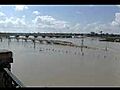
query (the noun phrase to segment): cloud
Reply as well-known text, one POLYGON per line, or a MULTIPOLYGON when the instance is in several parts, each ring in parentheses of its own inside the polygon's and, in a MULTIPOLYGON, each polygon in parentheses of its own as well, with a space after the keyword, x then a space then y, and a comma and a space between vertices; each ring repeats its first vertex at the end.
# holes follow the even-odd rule
POLYGON ((101 30, 101 26, 99 25, 102 25, 98 22, 93 22, 95 23, 89 23, 85 25, 79 24, 81 23, 76 23, 75 25, 71 26, 70 31, 73 32, 80 33, 84 33, 97 32, 97 33, 101 30))
POLYGON ((41 13, 37 11, 33 11, 34 12, 31 14, 35 15, 39 15, 41 13))
POLYGON ((60 31, 61 33, 64 29, 64 33, 66 30, 67 28, 68 30, 69 26, 68 22, 60 20, 58 20, 51 16, 46 15, 44 16, 36 16, 34 20, 31 22, 33 22, 35 26, 34 27, 38 28, 36 29, 40 29, 40 28, 48 31, 52 30, 52 31, 56 32, 60 31))
POLYGON ((120 13, 115 13, 115 19, 112 21, 111 25, 114 26, 120 26, 120 13))
POLYGON ((20 11, 27 10, 29 8, 27 6, 23 5, 16 5, 15 8, 16 11, 20 11))
POLYGON ((82 12, 78 11, 77 10, 76 14, 84 14, 82 12))
POLYGON ((81 29, 87 33, 93 32, 98 33, 100 33, 100 31, 103 31, 103 33, 120 33, 119 28, 115 26, 114 26, 110 23, 101 23, 96 22, 88 24, 86 26, 81 29))
POLYGON ((0 20, 5 20, 7 16, 2 12, 0 12, 0 20))
MULTIPOLYGON (((112 21, 108 23, 95 22, 91 23, 90 23, 83 25, 81 21, 81 23, 76 23, 68 22, 64 20, 60 20, 52 16, 48 15, 41 15, 39 11, 34 11, 30 14, 34 15, 33 19, 30 22, 25 15, 24 15, 20 17, 8 17, 5 13, 1 12, 0 13, 0 31, 18 32, 64 32, 75 33, 73 32, 78 33, 87 33, 94 32, 99 33, 102 29, 103 33, 120 33, 120 12, 115 13, 115 14, 112 21)), ((17 8, 16 10, 21 11, 29 8, 23 5, 18 9, 18 7, 17 8)), ((76 12, 79 14, 81 14, 81 12, 76 12)), ((18 6, 20 5, 16 5, 18 6)))
POLYGON ((69 27, 68 32, 70 32, 81 33, 85 32, 83 30, 83 26, 79 23, 74 24, 72 26, 72 23, 69 27))
POLYGON ((0 16, 7 16, 2 12, 0 12, 0 16))
POLYGON ((75 24, 70 26, 69 32, 82 33, 90 33, 91 32, 100 33, 100 31, 103 31, 103 33, 114 33, 112 32, 116 33, 120 33, 120 31, 118 27, 110 25, 112 24, 110 23, 104 23, 96 22, 92 22, 94 23, 89 23, 85 25, 79 24, 81 23, 77 23, 75 24))
POLYGON ((5 13, 1 12, 0 13, 0 31, 9 32, 21 32, 21 31, 25 32, 29 29, 25 29, 28 28, 28 24, 26 23, 25 16, 23 16, 20 18, 16 17, 18 18, 12 17, 7 17, 7 15, 5 13))
POLYGON ((103 31, 103 33, 113 33, 117 34, 120 33, 120 13, 118 12, 116 13, 115 14, 112 21, 107 23, 96 22, 85 24, 87 25, 82 25, 79 23, 76 24, 70 27, 70 31, 72 32, 73 30, 73 32, 86 33, 94 32, 99 33, 101 31, 103 31))
POLYGON ((114 5, 119 8, 120 8, 120 5, 114 5))
POLYGON ((2 21, 6 24, 4 25, 8 28, 9 27, 15 28, 13 27, 17 28, 18 26, 18 28, 23 27, 27 26, 26 25, 25 19, 23 18, 17 18, 11 17, 9 18, 8 18, 4 21, 2 21))

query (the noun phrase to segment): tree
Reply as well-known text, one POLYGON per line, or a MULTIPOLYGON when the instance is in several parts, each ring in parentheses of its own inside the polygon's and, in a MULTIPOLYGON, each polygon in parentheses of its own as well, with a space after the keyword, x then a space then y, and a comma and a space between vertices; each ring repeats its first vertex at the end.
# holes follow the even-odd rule
POLYGON ((95 36, 95 32, 91 32, 92 37, 94 34, 95 36))
POLYGON ((100 31, 101 36, 102 38, 103 31, 100 31))
POLYGON ((101 36, 103 32, 104 31, 100 31, 101 36))

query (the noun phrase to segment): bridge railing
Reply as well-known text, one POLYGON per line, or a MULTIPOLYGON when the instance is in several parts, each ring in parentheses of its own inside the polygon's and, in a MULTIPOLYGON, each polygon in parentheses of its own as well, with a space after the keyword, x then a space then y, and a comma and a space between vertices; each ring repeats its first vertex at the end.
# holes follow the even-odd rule
POLYGON ((7 50, 0 50, 0 87, 3 88, 20 88, 25 87, 23 83, 13 74, 12 74, 11 70, 11 66, 10 63, 13 63, 12 52, 7 50))
POLYGON ((12 82, 12 87, 19 88, 25 87, 23 83, 13 74, 12 73, 9 69, 8 71, 8 68, 4 68, 4 70, 8 77, 10 77, 10 78, 12 82))

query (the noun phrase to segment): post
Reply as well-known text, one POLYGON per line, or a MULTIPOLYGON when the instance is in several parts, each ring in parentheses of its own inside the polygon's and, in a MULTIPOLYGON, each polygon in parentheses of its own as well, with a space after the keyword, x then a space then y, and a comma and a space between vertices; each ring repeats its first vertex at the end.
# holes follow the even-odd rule
POLYGON ((82 56, 84 56, 83 48, 84 44, 84 36, 82 34, 81 41, 81 48, 82 56))
POLYGON ((11 66, 10 63, 13 63, 12 52, 7 50, 3 50, 5 49, 1 50, 0 51, 0 87, 5 87, 3 88, 8 87, 12 87, 12 81, 10 77, 8 76, 4 70, 4 68, 8 68, 6 69, 11 70, 11 66))
POLYGON ((2 43, 2 37, 0 37, 1 41, 2 43))

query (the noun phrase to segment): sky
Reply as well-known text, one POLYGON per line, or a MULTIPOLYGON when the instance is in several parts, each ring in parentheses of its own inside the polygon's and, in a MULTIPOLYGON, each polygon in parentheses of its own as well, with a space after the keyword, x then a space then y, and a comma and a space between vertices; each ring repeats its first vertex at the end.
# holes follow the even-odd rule
POLYGON ((44 32, 51 33, 49 32, 62 33, 89 33, 91 32, 100 33, 100 31, 103 31, 103 33, 110 33, 120 34, 120 5, 0 5, 0 32, 8 32, 31 33, 44 32))

